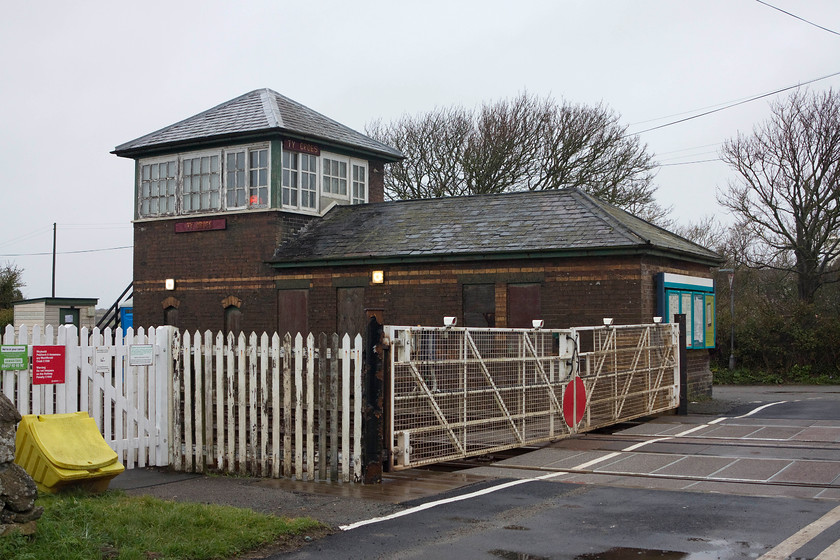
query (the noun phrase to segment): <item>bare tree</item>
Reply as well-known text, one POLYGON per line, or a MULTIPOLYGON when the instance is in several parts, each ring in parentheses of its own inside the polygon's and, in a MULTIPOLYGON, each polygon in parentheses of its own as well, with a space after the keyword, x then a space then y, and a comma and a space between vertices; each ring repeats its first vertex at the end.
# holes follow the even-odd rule
POLYGON ((808 303, 813 302, 816 292, 823 284, 838 280, 831 267, 840 255, 840 102, 840 96, 832 90, 822 93, 811 93, 799 89, 785 101, 772 104, 772 118, 756 127, 750 136, 740 134, 723 145, 722 157, 738 174, 738 179, 718 194, 718 201, 733 212, 754 242, 743 255, 747 265, 791 271, 796 275, 799 300, 808 303))
POLYGON ((460 107, 440 109, 415 117, 405 116, 387 126, 375 121, 365 129, 368 135, 401 150, 406 156, 404 161, 389 166, 385 180, 386 193, 391 199, 421 198, 577 187, 646 219, 658 219, 669 212, 657 205, 654 199, 653 173, 656 163, 637 137, 628 135, 615 113, 601 105, 594 107, 557 102, 523 93, 514 98, 485 104, 475 112, 460 107))

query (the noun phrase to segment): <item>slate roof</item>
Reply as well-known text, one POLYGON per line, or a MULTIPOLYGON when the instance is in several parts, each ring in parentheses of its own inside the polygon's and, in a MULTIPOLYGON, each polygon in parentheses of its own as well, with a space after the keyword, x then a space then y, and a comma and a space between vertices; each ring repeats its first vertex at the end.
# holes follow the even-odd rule
POLYGON ((243 137, 252 137, 257 134, 281 133, 316 142, 337 145, 370 153, 388 162, 402 159, 403 155, 398 150, 370 138, 270 89, 257 89, 181 121, 116 147, 112 153, 125 157, 134 157, 151 152, 212 141, 243 137))
POLYGON ((295 237, 280 245, 270 262, 277 268, 396 260, 462 260, 556 255, 655 252, 678 256, 714 266, 723 261, 720 255, 592 197, 578 189, 557 190, 405 201, 334 207, 320 220, 313 221, 295 237))

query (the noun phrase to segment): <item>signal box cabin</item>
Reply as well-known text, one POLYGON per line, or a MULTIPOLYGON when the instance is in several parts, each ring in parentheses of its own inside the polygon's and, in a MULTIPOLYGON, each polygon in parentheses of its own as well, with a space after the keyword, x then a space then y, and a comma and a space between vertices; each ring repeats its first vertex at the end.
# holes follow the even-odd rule
POLYGON ((618 324, 650 323, 654 316, 688 315, 689 397, 712 394, 708 347, 714 347, 714 288, 711 271, 723 261, 719 255, 575 189, 408 201, 384 202, 384 167, 403 158, 396 150, 352 130, 270 90, 258 90, 114 149, 114 154, 135 159, 134 325, 170 324, 189 330, 280 332, 362 332, 370 314, 391 325, 441 325, 444 316, 455 316, 461 326, 530 328, 532 319, 543 319, 545 329, 596 325, 609 316, 618 324))

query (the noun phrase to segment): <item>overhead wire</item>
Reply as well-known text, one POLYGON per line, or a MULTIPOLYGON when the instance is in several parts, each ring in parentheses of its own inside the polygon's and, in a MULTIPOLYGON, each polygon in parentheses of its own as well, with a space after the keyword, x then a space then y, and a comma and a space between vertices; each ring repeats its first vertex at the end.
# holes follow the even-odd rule
MULTIPOLYGON (((131 249, 134 245, 125 246, 84 250, 62 251, 58 251, 54 254, 61 255, 102 252, 126 249, 131 249)), ((0 257, 11 257, 34 256, 42 256, 51 255, 53 254, 50 250, 49 252, 24 253, 14 254, 0 254, 0 257)))
POLYGON ((688 117, 630 133, 626 133, 623 137, 632 136, 678 124, 728 109, 744 104, 774 95, 812 83, 840 75, 840 71, 830 74, 782 88, 766 93, 754 96, 714 109, 702 112, 688 117))
POLYGON ((776 10, 796 19, 830 33, 840 36, 840 32, 838 32, 808 20, 797 15, 780 8, 762 0, 755 0, 759 3, 763 5, 776 10))

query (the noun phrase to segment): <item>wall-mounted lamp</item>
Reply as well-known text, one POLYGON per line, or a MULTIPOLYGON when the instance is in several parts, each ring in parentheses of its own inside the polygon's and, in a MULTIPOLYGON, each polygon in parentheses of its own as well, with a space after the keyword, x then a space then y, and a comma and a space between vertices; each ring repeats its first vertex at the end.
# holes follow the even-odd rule
POLYGON ((539 329, 543 328, 544 324, 544 320, 538 319, 534 319, 536 320, 532 320, 532 327, 535 329, 539 329))
POLYGON ((656 324, 660 324, 662 321, 662 317, 656 316, 654 317, 653 318, 653 322, 656 324))
POLYGON ((171 278, 165 280, 165 289, 170 291, 175 289, 175 280, 171 278))
POLYGON ((456 317, 446 316, 448 317, 444 317, 444 326, 447 327, 451 327, 455 326, 457 322, 457 318, 456 317))
POLYGON ((384 271, 380 270, 373 270, 371 276, 371 282, 374 284, 380 284, 384 283, 384 271))
POLYGON ((613 325, 614 318, 603 318, 603 324, 608 327, 613 325))

